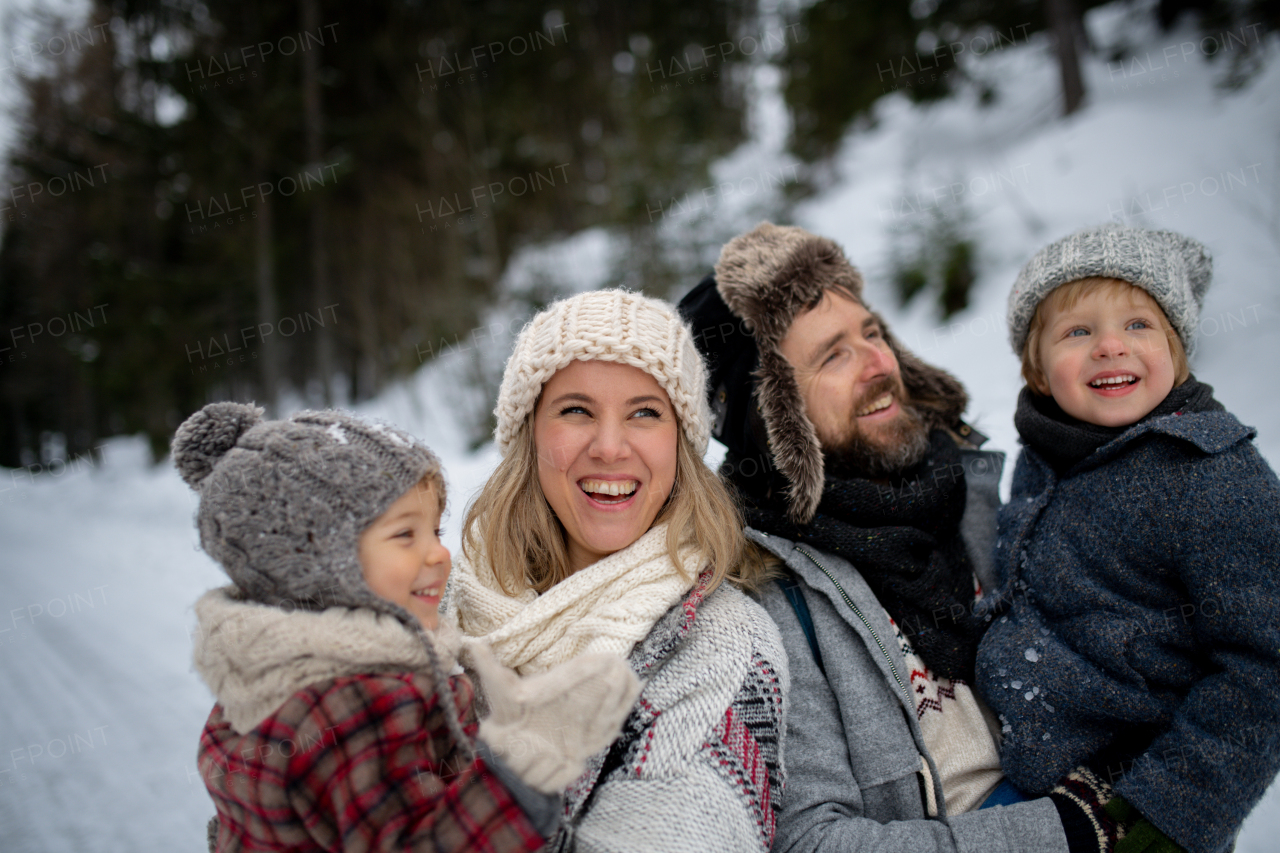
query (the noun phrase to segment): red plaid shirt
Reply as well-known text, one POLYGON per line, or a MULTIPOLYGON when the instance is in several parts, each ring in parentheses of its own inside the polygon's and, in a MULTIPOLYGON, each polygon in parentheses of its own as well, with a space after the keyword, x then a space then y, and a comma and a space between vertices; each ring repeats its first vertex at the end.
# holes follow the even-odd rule
MULTIPOLYGON (((224 719, 221 704, 213 708, 202 737, 197 764, 218 810, 217 851, 397 851, 418 850, 511 852, 538 850, 545 843, 520 807, 479 758, 466 764, 442 717, 446 712, 429 677, 407 673, 349 676, 318 683, 300 691, 249 733, 238 735, 224 719)), ((469 736, 474 736, 476 725, 471 684, 463 675, 451 679, 458 706, 446 710, 459 715, 469 736)))

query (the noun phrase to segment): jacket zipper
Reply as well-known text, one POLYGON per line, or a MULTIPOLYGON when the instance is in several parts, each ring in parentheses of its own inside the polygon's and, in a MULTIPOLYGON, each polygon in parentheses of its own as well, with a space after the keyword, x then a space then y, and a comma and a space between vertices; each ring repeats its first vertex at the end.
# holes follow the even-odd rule
POLYGON ((805 556, 827 576, 835 586, 846 604, 857 616, 871 635, 888 663, 890 669, 895 681, 908 701, 908 705, 914 710, 914 701, 902 680, 895 664, 877 633, 863 614, 829 570, 811 553, 804 547, 798 545, 794 548, 805 556))

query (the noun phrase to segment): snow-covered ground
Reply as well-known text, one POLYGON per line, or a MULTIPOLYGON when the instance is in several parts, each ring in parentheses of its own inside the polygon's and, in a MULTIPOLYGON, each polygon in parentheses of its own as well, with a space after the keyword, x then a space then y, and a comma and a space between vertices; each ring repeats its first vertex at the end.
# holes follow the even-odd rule
MULTIPOLYGON (((996 104, 984 109, 965 99, 921 110, 893 97, 882 102, 877 127, 846 140, 831 187, 797 211, 796 222, 838 240, 868 276, 867 297, 916 353, 955 372, 972 392, 971 418, 1003 450, 1016 448, 1011 416, 1018 383, 1016 358, 1008 351, 1003 324, 1004 296, 1018 268, 1037 247, 1081 226, 1115 218, 1183 231, 1203 240, 1215 253, 1216 282, 1205 304, 1195 371, 1242 420, 1259 428, 1258 445, 1273 464, 1280 462, 1280 297, 1275 270, 1280 269, 1280 58, 1270 45, 1271 68, 1239 93, 1213 89, 1225 63, 1206 64, 1192 32, 1163 35, 1133 26, 1115 6, 1093 12, 1088 23, 1102 46, 1124 34, 1157 70, 1086 61, 1089 106, 1069 121, 1056 121, 1057 76, 1044 41, 991 52, 976 69, 1000 91, 996 104), (884 281, 890 229, 910 225, 926 202, 962 194, 969 201, 983 253, 974 306, 948 323, 939 323, 925 303, 900 311, 884 281)), ((195 498, 168 465, 149 466, 140 440, 118 439, 106 444, 99 465, 76 459, 41 472, 0 470, 0 846, 8 852, 203 850, 204 823, 213 808, 193 765, 198 735, 212 699, 189 665, 194 599, 225 577, 198 549, 192 521, 195 498)), ((456 547, 461 507, 497 461, 492 445, 471 453, 455 414, 472 348, 464 344, 360 410, 389 419, 423 436, 445 458, 452 494, 446 539, 456 547)), ((531 264, 578 270, 580 290, 607 275, 608 238, 595 231, 524 257, 509 276, 513 289, 531 264)), ((1246 824, 1237 849, 1243 853, 1275 850, 1280 828, 1280 787, 1275 785, 1246 824)), ((776 125, 724 164, 718 177, 780 167, 776 125)), ((489 354, 509 348, 519 317, 499 314, 495 324, 472 339, 489 354)), ((779 115, 766 96, 754 122, 779 115)), ((776 91, 763 68, 761 91, 776 91)), ((690 269, 691 286, 704 271, 690 269)))

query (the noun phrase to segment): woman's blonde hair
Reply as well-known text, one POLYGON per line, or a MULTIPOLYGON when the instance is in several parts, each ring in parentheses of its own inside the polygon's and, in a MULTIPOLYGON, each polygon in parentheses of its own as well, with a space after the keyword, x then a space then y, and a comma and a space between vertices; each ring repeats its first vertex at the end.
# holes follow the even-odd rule
POLYGON ((1190 374, 1188 360, 1183 342, 1154 298, 1142 288, 1123 280, 1103 277, 1087 277, 1060 286, 1049 293, 1038 305, 1031 321, 1021 357, 1021 372, 1030 389, 1043 396, 1049 396, 1049 387, 1040 356, 1040 343, 1048 318, 1048 311, 1068 311, 1084 298, 1098 292, 1109 294, 1130 295, 1137 291, 1155 306, 1158 320, 1168 340, 1175 377, 1174 387, 1184 384, 1190 374))
MULTIPOLYGON (((462 554, 472 561, 483 551, 503 592, 513 596, 529 588, 541 594, 571 575, 565 531, 541 490, 531 413, 521 424, 501 462, 465 512, 462 554)), ((738 505, 718 476, 699 457, 683 430, 677 430, 676 475, 671 493, 653 524, 668 522, 667 548, 670 559, 682 571, 677 548, 683 540, 697 543, 702 555, 701 564, 712 568, 708 593, 726 579, 742 587, 754 590, 765 578, 765 569, 754 549, 748 549, 743 531, 744 523, 738 505)))

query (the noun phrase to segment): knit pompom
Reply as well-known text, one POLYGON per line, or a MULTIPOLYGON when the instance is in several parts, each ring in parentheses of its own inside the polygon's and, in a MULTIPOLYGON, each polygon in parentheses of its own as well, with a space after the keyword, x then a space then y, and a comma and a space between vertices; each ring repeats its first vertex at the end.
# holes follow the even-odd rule
POLYGON ((237 442, 241 435, 262 420, 264 409, 255 406, 231 402, 220 402, 207 405, 189 417, 176 431, 171 447, 173 462, 187 485, 196 488, 208 476, 214 466, 237 442))

